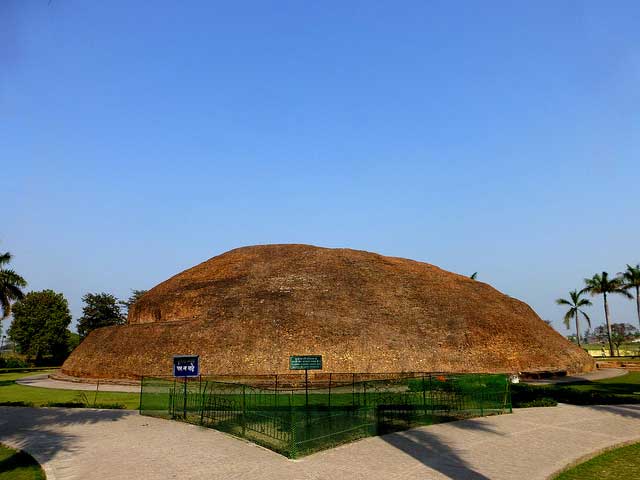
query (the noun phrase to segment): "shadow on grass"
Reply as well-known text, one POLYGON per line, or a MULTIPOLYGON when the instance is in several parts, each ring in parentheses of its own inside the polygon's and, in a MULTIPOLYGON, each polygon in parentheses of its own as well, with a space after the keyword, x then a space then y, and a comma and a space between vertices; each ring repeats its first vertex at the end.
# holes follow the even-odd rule
POLYGON ((78 425, 85 425, 116 421, 132 413, 126 411, 49 408, 0 407, 0 442, 17 449, 23 450, 32 455, 42 464, 52 459, 61 452, 73 453, 76 449, 77 435, 68 431, 67 427, 78 425))
MULTIPOLYGON (((453 448, 446 442, 438 438, 427 429, 414 429, 382 436, 381 439, 428 467, 452 479, 486 480, 490 479, 472 468, 470 464, 461 457, 461 452, 453 448)), ((448 424, 452 427, 462 430, 485 432, 497 435, 505 435, 480 419, 469 419, 448 424)))
POLYGON ((27 472, 31 473, 30 477, 37 480, 44 479, 44 474, 38 462, 30 455, 22 451, 14 451, 0 460, 0 474, 16 475, 16 478, 27 478, 27 472))

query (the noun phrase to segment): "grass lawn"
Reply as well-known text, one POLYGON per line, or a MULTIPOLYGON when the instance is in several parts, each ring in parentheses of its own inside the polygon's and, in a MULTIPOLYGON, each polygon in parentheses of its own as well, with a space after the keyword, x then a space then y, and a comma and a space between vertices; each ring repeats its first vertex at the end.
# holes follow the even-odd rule
POLYGON ((12 449, 0 444, 0 480, 45 480, 45 475, 39 464, 31 456, 26 453, 12 449))
POLYGON ((600 455, 588 461, 578 465, 562 473, 556 477, 556 480, 632 480, 640 478, 640 443, 639 443, 615 449, 600 455))
POLYGON ((15 379, 47 372, 13 373, 0 374, 0 405, 16 405, 40 407, 53 403, 65 403, 70 402, 87 404, 91 406, 95 401, 99 404, 119 404, 128 409, 137 409, 139 405, 139 395, 135 393, 105 392, 98 392, 97 396, 93 391, 81 391, 41 388, 20 385, 15 383, 15 379))
POLYGON ((528 406, 528 402, 543 398, 553 399, 558 402, 581 405, 604 404, 620 404, 625 403, 636 404, 640 403, 640 372, 630 372, 622 376, 614 378, 590 382, 579 382, 568 384, 544 385, 534 385, 520 384, 512 386, 512 400, 515 407, 528 406))
POLYGON ((631 371, 625 375, 618 377, 590 382, 582 382, 571 384, 574 389, 585 391, 597 391, 622 395, 631 395, 636 394, 640 397, 640 372, 631 371))

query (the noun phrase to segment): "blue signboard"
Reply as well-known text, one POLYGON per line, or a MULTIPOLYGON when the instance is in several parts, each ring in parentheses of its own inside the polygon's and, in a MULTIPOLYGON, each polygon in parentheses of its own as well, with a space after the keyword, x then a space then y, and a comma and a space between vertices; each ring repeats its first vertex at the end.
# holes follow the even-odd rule
POLYGON ((199 355, 177 355, 173 357, 173 369, 175 377, 195 377, 199 375, 199 355))

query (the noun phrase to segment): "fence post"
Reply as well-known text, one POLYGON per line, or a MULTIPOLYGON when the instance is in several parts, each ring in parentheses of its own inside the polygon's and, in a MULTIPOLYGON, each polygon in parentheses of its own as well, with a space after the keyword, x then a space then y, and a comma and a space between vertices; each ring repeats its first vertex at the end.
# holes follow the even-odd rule
POLYGON ((184 381, 184 392, 183 411, 183 415, 186 422, 187 419, 187 379, 185 376, 184 381))
POLYGON ((430 408, 432 416, 434 413, 434 395, 432 383, 432 373, 429 373, 429 380, 430 400, 430 408))
POLYGON ((355 407, 355 374, 356 373, 352 374, 352 407, 356 408, 355 407))
POLYGON ((305 369, 305 408, 308 409, 308 371, 309 370, 305 369))
POLYGON ((290 437, 289 454, 289 458, 293 459, 297 457, 296 444, 296 427, 294 419, 293 412, 290 412, 290 437))
POLYGON ((427 416, 426 415, 426 390, 424 374, 422 374, 421 382, 422 384, 422 390, 423 410, 423 415, 427 416))
POLYGON ((332 377, 332 373, 329 373, 329 391, 328 404, 330 410, 331 404, 331 389, 332 377))
POLYGON ((363 384, 364 406, 366 410, 367 402, 367 390, 366 388, 367 384, 365 381, 363 384))
POLYGON ((205 399, 208 382, 206 380, 204 390, 201 390, 201 403, 200 408, 201 412, 200 419, 200 423, 202 426, 203 422, 205 406, 205 399))
POLYGON ((509 413, 513 413, 512 405, 511 388, 511 382, 508 376, 506 376, 506 396, 505 400, 508 400, 509 412, 509 413))
POLYGON ((277 411, 278 405, 278 376, 276 373, 275 378, 275 387, 274 391, 275 399, 275 403, 274 401, 276 411, 277 411))
POLYGON ((242 390, 242 418, 241 422, 242 432, 243 437, 245 436, 246 432, 245 420, 246 406, 245 393, 246 395, 246 387, 243 383, 242 390))
POLYGON ((139 406, 139 414, 142 414, 142 399, 144 383, 144 376, 141 376, 140 387, 139 406))
POLYGON ((97 380, 95 395, 94 396, 93 408, 95 406, 97 402, 97 397, 99 389, 100 381, 100 379, 97 380))

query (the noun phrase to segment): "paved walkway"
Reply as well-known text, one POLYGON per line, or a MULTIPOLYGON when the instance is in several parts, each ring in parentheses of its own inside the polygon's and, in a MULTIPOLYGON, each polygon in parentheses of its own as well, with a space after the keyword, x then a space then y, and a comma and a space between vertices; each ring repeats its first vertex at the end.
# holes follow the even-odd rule
POLYGON ((265 449, 216 431, 176 422, 141 416, 131 411, 67 409, 41 409, 0 407, 0 442, 29 451, 44 467, 49 480, 97 479, 114 480, 141 478, 145 480, 256 479, 300 480, 403 479, 417 480, 450 478, 479 480, 524 478, 528 480, 545 479, 569 463, 591 453, 622 442, 640 441, 640 406, 561 406, 551 408, 519 409, 513 414, 435 425, 384 436, 369 438, 293 461, 265 449))
MULTIPOLYGON (((95 391, 97 387, 100 391, 140 393, 140 385, 118 385, 103 383, 100 384, 75 382, 53 379, 49 378, 48 373, 19 378, 16 382, 22 385, 44 388, 65 389, 72 390, 95 391)), ((544 384, 567 383, 586 381, 592 381, 618 377, 627 374, 627 370, 619 368, 603 368, 583 375, 569 376, 556 379, 526 380, 522 383, 537 384, 544 384)))
POLYGON ((38 374, 17 379, 16 383, 23 385, 44 388, 62 389, 69 390, 96 391, 96 389, 105 392, 121 392, 140 393, 140 385, 117 385, 102 383, 85 383, 57 380, 49 378, 49 374, 38 374))

